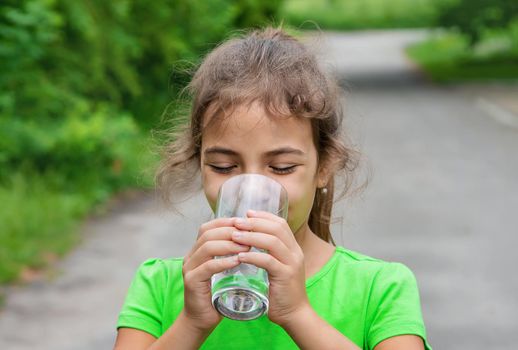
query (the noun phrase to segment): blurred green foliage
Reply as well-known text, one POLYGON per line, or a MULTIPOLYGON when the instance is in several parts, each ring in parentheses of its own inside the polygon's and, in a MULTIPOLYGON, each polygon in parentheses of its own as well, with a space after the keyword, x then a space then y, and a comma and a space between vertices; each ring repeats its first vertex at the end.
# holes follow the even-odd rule
POLYGON ((130 116, 110 113, 109 109, 98 108, 94 111, 85 111, 84 115, 76 113, 70 113, 68 117, 62 121, 52 120, 42 125, 32 120, 26 121, 18 119, 0 119, 0 179, 7 179, 10 175, 10 170, 28 168, 39 173, 44 173, 50 170, 57 171, 65 177, 72 179, 80 178, 85 172, 91 169, 110 169, 127 158, 129 159, 133 156, 125 153, 139 135, 139 131, 136 124, 130 116))
POLYGON ((410 57, 423 68, 427 75, 436 82, 450 82, 472 80, 516 80, 518 76, 518 1, 514 0, 325 0, 316 2, 308 0, 286 0, 281 7, 281 12, 288 23, 299 28, 314 29, 318 26, 322 29, 354 30, 361 29, 408 28, 440 28, 444 30, 433 30, 433 35, 423 42, 413 45, 407 51, 410 57))
POLYGON ((91 208, 92 200, 81 193, 58 191, 49 188, 47 177, 38 176, 28 177, 27 174, 14 173, 9 180, 9 186, 0 186, 0 199, 2 203, 0 218, 3 228, 0 232, 0 283, 10 282, 16 280, 22 268, 39 268, 46 265, 46 256, 61 256, 77 242, 79 237, 73 233, 79 218, 86 214, 91 208))
POLYGON ((414 44, 406 50, 409 56, 420 65, 431 79, 438 82, 477 81, 497 80, 502 81, 516 81, 518 77, 518 2, 510 0, 437 0, 438 14, 436 21, 436 25, 444 29, 433 33, 425 42, 414 44))
POLYGON ((486 29, 480 39, 473 45, 470 36, 457 31, 438 31, 422 42, 414 44, 407 48, 407 53, 411 59, 419 64, 431 80, 442 83, 449 83, 463 81, 518 81, 518 20, 512 22, 506 28, 486 29))
POLYGON ((425 27, 433 25, 437 14, 436 0, 325 0, 321 1, 301 0, 286 0, 281 7, 281 13, 289 24, 297 27, 308 28, 314 28, 313 22, 323 29, 335 29, 340 30, 382 28, 406 28, 425 27))
MULTIPOLYGON (((2 0, 0 10, 0 201, 3 205, 0 215, 0 282, 13 281, 24 266, 38 267, 45 264, 44 254, 63 254, 78 240, 73 229, 79 219, 116 191, 130 187, 150 187, 156 158, 151 151, 149 131, 159 124, 166 105, 175 98, 188 81, 191 69, 200 57, 235 29, 258 26, 273 22, 280 0, 174 0, 122 0, 114 1, 92 0, 2 0)), ((178 107, 174 104, 167 109, 174 110, 178 107)))
POLYGON ((153 125, 159 118, 164 105, 186 81, 188 77, 181 69, 174 71, 175 63, 181 60, 195 62, 200 55, 215 45, 232 29, 267 22, 275 12, 278 0, 261 1, 255 0, 215 0, 211 1, 165 0, 148 1, 142 0, 121 0, 117 1, 87 0, 17 0, 4 2, 0 9, 0 59, 3 63, 0 67, 0 113, 25 118, 61 118, 78 103, 85 99, 89 102, 108 102, 112 105, 132 113, 136 120, 146 126, 153 125))
POLYGON ((518 1, 514 0, 441 0, 439 8, 439 14, 437 20, 437 24, 442 27, 454 28, 458 30, 469 38, 469 44, 472 46, 481 40, 485 32, 489 29, 504 28, 511 24, 512 21, 518 20, 518 1))

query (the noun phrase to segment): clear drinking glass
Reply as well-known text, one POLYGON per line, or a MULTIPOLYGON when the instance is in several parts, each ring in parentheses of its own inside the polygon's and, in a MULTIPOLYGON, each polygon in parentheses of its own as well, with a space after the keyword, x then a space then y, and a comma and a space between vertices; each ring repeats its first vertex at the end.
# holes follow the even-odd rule
MULTIPOLYGON (((228 318, 236 320, 250 320, 255 319, 267 313, 269 303, 268 298, 269 284, 267 271, 250 264, 242 263, 237 266, 224 272, 213 275, 211 279, 212 297, 212 303, 218 312, 228 318)), ((276 181, 266 176, 255 174, 241 174, 233 177, 224 182, 219 191, 215 217, 246 217, 246 212, 250 209, 270 212, 286 219, 288 214, 288 199, 286 190, 276 181)), ((259 251, 266 252, 251 246, 251 251, 259 251)))

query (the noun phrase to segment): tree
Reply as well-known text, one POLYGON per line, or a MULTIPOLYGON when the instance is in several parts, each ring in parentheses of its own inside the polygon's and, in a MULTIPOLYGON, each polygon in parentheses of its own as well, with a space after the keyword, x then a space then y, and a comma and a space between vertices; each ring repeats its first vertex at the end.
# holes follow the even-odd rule
POLYGON ((514 20, 518 19, 518 1, 514 0, 454 0, 444 1, 439 7, 438 24, 445 27, 454 28, 467 35, 470 41, 470 45, 473 46, 480 40, 484 30, 492 28, 502 28, 508 25, 514 20))

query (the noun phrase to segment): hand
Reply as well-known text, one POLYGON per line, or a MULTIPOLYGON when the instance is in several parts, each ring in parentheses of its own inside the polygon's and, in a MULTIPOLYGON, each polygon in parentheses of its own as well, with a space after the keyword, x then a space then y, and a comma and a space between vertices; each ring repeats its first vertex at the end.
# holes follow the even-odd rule
POLYGON ((248 263, 267 270, 270 282, 269 295, 269 309, 268 316, 271 321, 283 327, 299 312, 310 307, 306 292, 305 281, 304 255, 294 236, 286 220, 268 212, 258 211, 249 211, 246 219, 237 219, 234 224, 240 231, 232 235, 232 239, 237 243, 265 250, 269 253, 255 252, 245 252, 239 253, 239 262, 248 263))
POLYGON ((202 225, 199 230, 197 241, 189 253, 185 256, 182 270, 184 282, 184 308, 183 312, 188 320, 200 330, 205 331, 214 329, 222 318, 212 305, 211 300, 211 288, 210 281, 212 275, 237 266, 240 262, 235 254, 248 251, 250 247, 241 245, 232 241, 232 234, 236 229, 234 225, 235 218, 220 218, 208 222, 202 225), (215 256, 226 256, 234 254, 234 256, 217 259, 214 259, 215 256))

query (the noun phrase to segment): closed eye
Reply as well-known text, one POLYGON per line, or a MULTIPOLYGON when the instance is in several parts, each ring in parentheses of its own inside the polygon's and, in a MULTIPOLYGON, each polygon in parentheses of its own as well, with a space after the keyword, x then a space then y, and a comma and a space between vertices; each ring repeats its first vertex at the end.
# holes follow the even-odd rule
POLYGON ((294 172, 297 165, 292 165, 292 166, 281 168, 270 166, 275 173, 280 174, 286 174, 294 172))
MULTIPOLYGON (((294 172, 297 165, 293 165, 288 167, 282 167, 284 168, 278 167, 270 166, 274 173, 279 174, 288 174, 294 172)), ((238 166, 234 165, 226 167, 222 167, 210 164, 209 165, 212 169, 214 171, 218 173, 226 174, 230 173, 233 169, 237 167, 238 166)))
POLYGON ((236 167, 235 165, 227 167, 220 167, 213 165, 209 164, 209 165, 215 172, 222 173, 227 174, 225 173, 229 173, 233 170, 232 169, 236 167))

